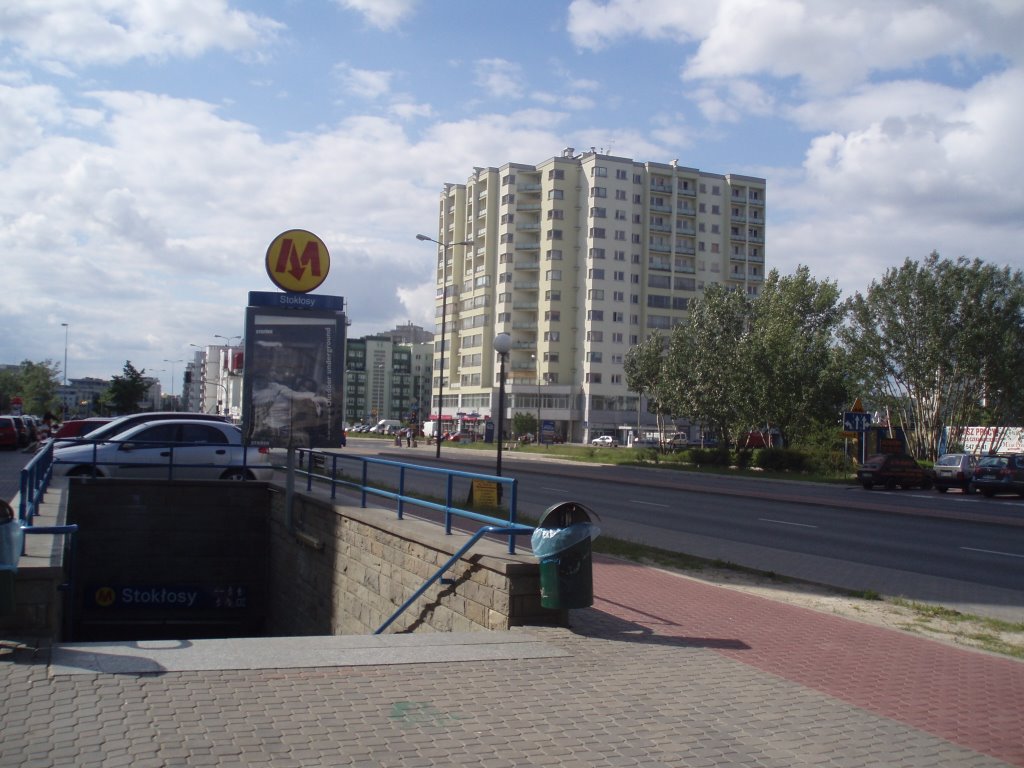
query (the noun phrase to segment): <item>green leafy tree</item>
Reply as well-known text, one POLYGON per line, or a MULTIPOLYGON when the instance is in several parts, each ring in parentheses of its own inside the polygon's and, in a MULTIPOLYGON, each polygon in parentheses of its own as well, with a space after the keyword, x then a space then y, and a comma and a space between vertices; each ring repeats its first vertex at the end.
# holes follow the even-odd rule
POLYGON ((844 308, 836 282, 819 282, 812 278, 807 266, 800 266, 793 275, 781 277, 776 269, 771 271, 759 296, 752 301, 750 330, 743 340, 742 353, 745 368, 749 371, 741 404, 747 422, 744 426, 765 425, 778 429, 785 445, 805 434, 819 421, 833 421, 849 397, 844 355, 836 346, 836 335, 844 316, 844 308))
POLYGON ((750 374, 743 369, 743 347, 750 317, 750 306, 742 293, 726 291, 721 285, 713 284, 706 289, 704 295, 691 303, 689 324, 680 324, 673 329, 670 339, 668 356, 664 370, 664 379, 671 392, 670 409, 677 414, 685 414, 707 426, 726 444, 733 440, 737 427, 749 409, 744 403, 745 383, 750 374))
POLYGON ((149 382, 145 376, 145 370, 136 370, 129 360, 124 364, 122 376, 112 376, 110 386, 106 392, 104 399, 111 410, 119 414, 127 414, 134 413, 140 410, 139 405, 144 399, 149 387, 149 382))
POLYGON ((637 410, 637 428, 640 429, 641 417, 641 404, 646 393, 649 399, 657 391, 659 382, 663 377, 663 370, 665 354, 665 345, 663 337, 655 330, 642 342, 630 348, 624 358, 624 372, 628 390, 638 395, 637 410))
POLYGON ((538 424, 535 414, 528 412, 515 412, 512 417, 512 433, 516 436, 527 435, 536 436, 538 428, 538 424))
POLYGON ((872 282, 865 295, 855 294, 849 301, 849 323, 840 334, 853 363, 862 375, 863 386, 880 408, 888 408, 893 419, 905 430, 913 454, 934 459, 944 427, 950 427, 955 443, 962 428, 981 416, 983 405, 991 422, 997 425, 1019 424, 1024 413, 1024 399, 1020 385, 1024 372, 1024 281, 1020 272, 961 258, 954 262, 933 253, 922 264, 907 259, 899 269, 889 269, 881 280, 872 282))
POLYGON ((11 397, 21 397, 23 402, 22 408, 24 413, 42 415, 48 412, 59 413, 60 402, 57 392, 60 385, 59 372, 59 365, 50 360, 36 362, 25 360, 18 367, 0 372, 0 410, 7 412, 11 411, 11 397))

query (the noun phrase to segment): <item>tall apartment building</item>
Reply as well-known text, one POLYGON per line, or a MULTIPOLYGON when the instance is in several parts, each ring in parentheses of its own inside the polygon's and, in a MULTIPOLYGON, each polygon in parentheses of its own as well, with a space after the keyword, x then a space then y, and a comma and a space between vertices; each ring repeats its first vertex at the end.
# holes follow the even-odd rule
POLYGON ((465 184, 446 184, 439 199, 437 240, 450 245, 436 248, 436 312, 439 324, 444 311, 447 329, 441 372, 440 334, 435 335, 432 415, 438 415, 437 378, 444 375, 444 402, 440 404, 441 419, 458 420, 460 412, 496 417, 499 364, 491 343, 497 333, 509 332, 513 345, 506 364, 506 418, 518 411, 530 411, 562 438, 587 441, 603 433, 622 438, 639 424, 653 424, 653 418, 626 387, 623 363, 627 351, 654 330, 665 332, 687 319, 689 303, 713 282, 755 296, 765 276, 765 179, 707 172, 673 163, 641 162, 591 151, 578 154, 571 148, 537 165, 509 163, 497 168, 475 168, 465 184))
POLYGON ((419 421, 429 402, 430 342, 404 343, 396 342, 389 333, 346 340, 344 420, 349 424, 374 423, 381 419, 397 419, 403 421, 419 421))

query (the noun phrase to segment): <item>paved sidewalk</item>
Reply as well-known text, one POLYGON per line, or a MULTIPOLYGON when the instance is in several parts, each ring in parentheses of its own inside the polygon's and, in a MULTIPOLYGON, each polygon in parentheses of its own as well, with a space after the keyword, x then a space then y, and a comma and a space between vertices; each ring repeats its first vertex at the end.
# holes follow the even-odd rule
POLYGON ((258 653, 253 639, 219 641, 186 663, 180 642, 161 648, 135 643, 129 652, 112 647, 67 648, 53 655, 63 666, 48 666, 48 651, 0 650, 0 766, 434 766, 762 766, 766 768, 884 766, 1024 766, 1024 664, 768 600, 634 564, 599 557, 595 565, 595 606, 572 613, 572 629, 531 628, 500 636, 482 633, 477 651, 467 636, 430 635, 381 638, 300 638, 267 640, 258 653), (143 657, 150 672, 129 671, 143 657))

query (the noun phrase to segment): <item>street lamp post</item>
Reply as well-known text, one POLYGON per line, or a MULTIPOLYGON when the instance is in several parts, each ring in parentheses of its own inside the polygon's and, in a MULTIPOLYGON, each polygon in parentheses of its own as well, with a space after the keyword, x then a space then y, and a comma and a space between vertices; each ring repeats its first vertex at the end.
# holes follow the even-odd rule
POLYGON ((63 369, 63 384, 67 386, 67 366, 68 344, 68 339, 69 323, 60 323, 65 330, 64 360, 63 369))
POLYGON ((500 477, 502 473, 502 460, 504 413, 506 362, 506 357, 512 346, 511 336, 507 333, 503 332, 496 335, 493 342, 493 348, 499 354, 500 360, 497 435, 498 444, 497 450, 496 475, 500 477))
POLYGON ((174 378, 174 365, 177 363, 183 363, 185 360, 178 360, 164 359, 163 362, 171 363, 171 404, 172 410, 177 410, 176 406, 174 388, 175 383, 174 378))
POLYGON ((472 245, 472 241, 442 242, 422 234, 417 234, 416 239, 420 241, 429 241, 441 247, 442 251, 442 308, 441 331, 440 360, 438 390, 438 422, 435 426, 434 434, 436 450, 436 458, 440 459, 441 449, 441 434, 440 429, 443 410, 444 358, 446 335, 446 322, 448 293, 447 284, 447 255, 450 248, 456 245, 472 245))

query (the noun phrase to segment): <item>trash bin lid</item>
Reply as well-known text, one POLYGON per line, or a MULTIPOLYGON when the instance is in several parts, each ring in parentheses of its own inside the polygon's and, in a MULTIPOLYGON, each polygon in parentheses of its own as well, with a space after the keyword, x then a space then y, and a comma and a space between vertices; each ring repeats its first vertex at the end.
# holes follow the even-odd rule
POLYGON ((596 513, 581 503, 570 501, 553 504, 542 514, 536 528, 565 528, 572 524, 590 522, 592 518, 599 519, 596 513))

